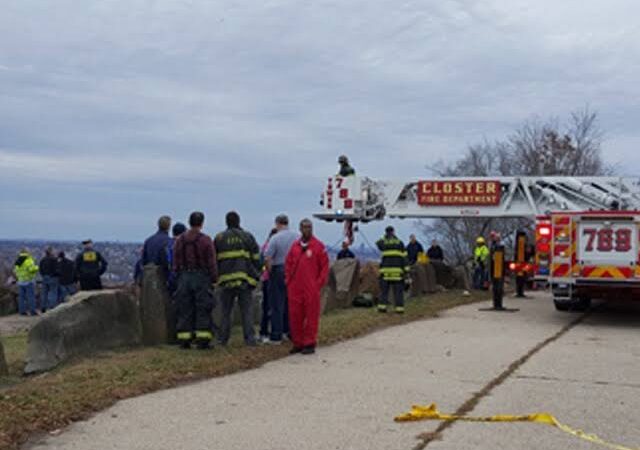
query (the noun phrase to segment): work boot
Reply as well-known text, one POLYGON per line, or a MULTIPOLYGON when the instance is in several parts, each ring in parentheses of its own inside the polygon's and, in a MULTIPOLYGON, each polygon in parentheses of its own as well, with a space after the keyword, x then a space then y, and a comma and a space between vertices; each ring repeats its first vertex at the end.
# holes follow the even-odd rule
POLYGON ((300 353, 303 355, 310 355, 315 353, 315 346, 307 346, 303 348, 300 353))
POLYGON ((405 310, 405 308, 400 306, 396 306, 398 307, 395 307, 395 313, 400 314, 404 314, 405 310))
POLYGON ((293 355, 294 354, 298 354, 303 352, 303 348, 294 346, 290 349, 289 354, 293 355))
POLYGON ((387 311, 387 305, 379 304, 377 307, 378 312, 381 313, 386 313, 387 311))
POLYGON ((206 341, 199 341, 201 342, 197 342, 196 347, 199 350, 211 350, 212 348, 210 342, 206 341))
POLYGON ((191 349, 191 342, 189 341, 183 341, 181 342, 180 343, 180 348, 183 349, 191 349))

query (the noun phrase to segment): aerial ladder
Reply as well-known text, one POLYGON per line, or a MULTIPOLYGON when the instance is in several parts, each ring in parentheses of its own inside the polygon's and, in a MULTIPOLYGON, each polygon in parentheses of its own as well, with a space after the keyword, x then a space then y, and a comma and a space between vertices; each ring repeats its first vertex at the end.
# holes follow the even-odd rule
POLYGON ((592 297, 625 296, 640 300, 640 177, 589 176, 585 177, 564 176, 462 177, 441 177, 409 180, 387 181, 355 176, 330 176, 321 194, 320 209, 313 215, 319 219, 344 223, 346 237, 352 241, 354 223, 365 223, 391 218, 530 218, 536 222, 536 270, 538 276, 547 280, 552 289, 557 308, 562 310, 586 308, 592 297))

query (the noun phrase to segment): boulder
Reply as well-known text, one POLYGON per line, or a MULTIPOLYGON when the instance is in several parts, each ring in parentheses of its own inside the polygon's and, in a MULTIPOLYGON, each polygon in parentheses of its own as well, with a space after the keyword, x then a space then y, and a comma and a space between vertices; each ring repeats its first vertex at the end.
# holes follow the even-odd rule
POLYGON ((431 264, 435 271, 436 283, 448 289, 453 289, 456 283, 453 268, 440 261, 432 261, 431 264))
POLYGON ((458 266, 453 269, 454 288, 468 291, 472 288, 470 288, 470 279, 469 275, 466 270, 464 266, 458 266))
POLYGON ((412 279, 410 294, 411 297, 418 297, 433 291, 429 284, 429 278, 427 273, 427 269, 428 265, 422 264, 417 264, 413 266, 412 265, 410 274, 412 279))
POLYGON ((354 258, 349 258, 340 260, 334 262, 331 267, 327 286, 323 289, 321 294, 324 298, 322 311, 325 313, 335 309, 351 307, 354 300, 358 294, 360 265, 358 260, 354 258))
POLYGON ((5 356, 3 344, 1 340, 0 341, 0 377, 8 375, 8 368, 5 356))
POLYGON ((14 314, 18 312, 18 296, 17 289, 0 287, 0 316, 4 316, 14 314))
POLYGON ((166 278, 161 267, 151 264, 144 267, 141 295, 140 296, 140 316, 142 336, 142 341, 144 345, 156 345, 170 343, 175 341, 176 332, 175 321, 175 309, 173 301, 167 289, 166 278))
POLYGON ((66 303, 59 306, 42 317, 29 333, 26 366, 24 370, 25 374, 30 374, 46 371, 75 356, 92 354, 99 350, 105 350, 125 346, 139 345, 142 341, 139 311, 136 299, 128 293, 114 290, 88 291, 77 294, 66 303))
POLYGON ((378 299, 380 295, 379 272, 379 267, 376 263, 369 262, 364 265, 360 271, 359 278, 359 294, 363 295, 368 294, 372 295, 374 299, 378 299))
POLYGON ((427 293, 433 293, 438 292, 436 272, 434 266, 431 264, 425 264, 424 268, 427 280, 427 293))

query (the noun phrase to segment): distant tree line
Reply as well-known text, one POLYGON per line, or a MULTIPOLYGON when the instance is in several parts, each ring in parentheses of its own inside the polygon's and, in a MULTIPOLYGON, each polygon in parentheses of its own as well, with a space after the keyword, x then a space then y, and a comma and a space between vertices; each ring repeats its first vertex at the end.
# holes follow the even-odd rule
MULTIPOLYGON (((529 120, 504 139, 491 142, 487 141, 469 146, 464 154, 459 160, 449 163, 439 163, 428 168, 433 172, 442 177, 465 176, 503 176, 566 175, 581 176, 610 174, 611 170, 602 158, 602 146, 604 134, 598 123, 597 113, 586 107, 571 113, 566 121, 562 122, 555 117, 542 121, 538 119, 529 120)), ((469 260, 477 236, 486 236, 492 229, 501 233, 507 245, 512 245, 511 239, 514 231, 521 228, 531 230, 532 222, 527 219, 508 219, 456 218, 417 222, 417 226, 427 239, 437 238, 445 248, 448 261, 453 264, 462 264, 469 260)))

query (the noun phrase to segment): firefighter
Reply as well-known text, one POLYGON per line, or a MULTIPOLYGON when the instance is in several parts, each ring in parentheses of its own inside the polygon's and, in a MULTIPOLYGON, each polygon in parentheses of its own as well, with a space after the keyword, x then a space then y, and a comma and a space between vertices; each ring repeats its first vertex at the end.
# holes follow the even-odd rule
POLYGON ((349 163, 348 157, 344 155, 341 155, 338 160, 338 162, 340 166, 339 175, 343 177, 354 176, 355 174, 355 170, 351 166, 349 163))
POLYGON ((92 240, 89 239, 82 242, 84 249, 76 258, 75 264, 76 266, 76 272, 80 285, 80 290, 102 290, 101 276, 106 272, 108 265, 107 261, 103 257, 98 251, 94 250, 92 240))
POLYGON ((381 301, 378 305, 378 311, 386 314, 389 302, 388 298, 390 289, 392 289, 394 297, 396 313, 404 313, 405 310, 404 305, 403 292, 405 285, 405 281, 409 275, 410 269, 408 265, 407 255, 403 242, 397 238, 393 227, 390 226, 385 229, 385 236, 377 241, 376 245, 381 252, 382 256, 380 268, 381 301))
POLYGON ((488 264, 490 253, 489 249, 484 238, 481 236, 476 239, 476 246, 474 250, 474 265, 473 288, 476 289, 485 289, 487 288, 486 284, 488 264))
POLYGON ((285 264, 285 275, 289 305, 289 316, 291 335, 293 346, 290 353, 300 353, 307 355, 315 353, 320 316, 321 305, 320 292, 327 280, 329 271, 329 262, 325 246, 322 242, 313 236, 313 225, 309 219, 303 219, 300 224, 301 237, 295 241, 288 253, 285 264))
POLYGON ((179 236, 174 245, 173 258, 174 271, 178 274, 177 287, 175 298, 177 309, 177 338, 182 348, 189 349, 194 339, 198 349, 209 349, 213 337, 211 312, 213 308, 213 298, 210 287, 217 281, 217 269, 215 251, 211 238, 201 232, 205 218, 202 212, 193 212, 189 219, 190 230, 179 236))
POLYGON ((260 249, 253 235, 240 227, 240 217, 237 213, 232 211, 226 215, 227 230, 218 234, 215 238, 214 243, 217 259, 217 265, 219 276, 218 284, 222 289, 221 297, 222 307, 222 319, 219 340, 221 345, 227 345, 230 336, 231 326, 231 318, 234 302, 237 299, 241 312, 243 330, 245 343, 249 346, 256 346, 256 341, 253 320, 253 304, 252 291, 257 286, 260 275, 260 249))

